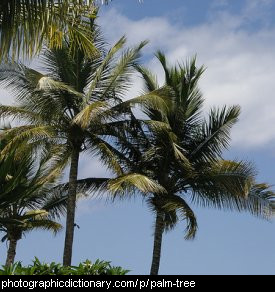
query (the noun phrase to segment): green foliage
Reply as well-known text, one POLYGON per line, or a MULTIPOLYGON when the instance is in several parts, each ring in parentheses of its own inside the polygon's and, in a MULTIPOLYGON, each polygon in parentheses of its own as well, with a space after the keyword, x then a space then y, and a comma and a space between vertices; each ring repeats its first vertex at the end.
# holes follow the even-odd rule
MULTIPOLYGON (((167 108, 164 112, 162 108, 149 105, 142 109, 148 120, 133 119, 131 122, 136 125, 133 131, 123 129, 125 133, 119 134, 125 136, 132 142, 127 144, 121 139, 117 143, 119 150, 127 154, 123 162, 128 172, 142 173, 155 181, 168 191, 161 194, 156 192, 147 200, 152 210, 165 213, 165 229, 169 230, 175 225, 179 218, 185 219, 187 224, 186 238, 194 238, 197 228, 196 217, 186 202, 191 202, 206 207, 210 207, 240 211, 248 211, 254 215, 265 218, 271 215, 271 202, 274 198, 274 193, 269 190, 270 186, 265 183, 263 189, 258 188, 256 182, 256 172, 252 164, 245 161, 228 161, 223 159, 222 152, 229 147, 231 128, 237 123, 240 112, 240 106, 225 106, 220 109, 216 108, 211 109, 208 116, 204 117, 202 110, 204 100, 198 85, 200 78, 204 71, 204 67, 198 67, 195 57, 185 63, 174 66, 169 65, 163 53, 157 51, 156 56, 161 63, 165 76, 164 86, 172 89, 173 94, 167 92, 163 98, 167 108)), ((138 71, 144 79, 144 85, 145 95, 164 87, 157 82, 157 77, 148 69, 137 65, 138 71)), ((123 176, 119 182, 123 183, 123 176)))
MULTIPOLYGON (((6 132, 5 137, 9 142, 1 152, 0 157, 8 153, 11 148, 24 142, 31 146, 36 150, 45 151, 58 157, 52 165, 52 171, 58 170, 62 172, 71 159, 71 169, 73 174, 70 178, 68 194, 67 222, 73 222, 76 194, 75 183, 77 176, 77 167, 79 160, 79 153, 86 150, 99 157, 105 166, 117 174, 123 174, 112 150, 112 145, 106 138, 106 129, 113 129, 111 122, 123 119, 127 114, 127 110, 130 106, 129 102, 123 104, 122 100, 132 84, 134 68, 139 62, 141 49, 147 44, 143 42, 133 48, 125 49, 126 38, 122 37, 108 52, 106 48, 97 25, 93 22, 89 28, 93 38, 93 43, 100 54, 87 54, 83 47, 78 46, 74 55, 70 52, 75 50, 75 38, 69 34, 64 41, 62 48, 54 49, 50 46, 44 49, 41 55, 43 67, 47 74, 43 74, 19 63, 12 62, 0 65, 0 84, 10 90, 16 97, 16 106, 10 106, 0 105, 0 118, 8 117, 19 120, 20 125, 6 132)), ((66 234, 73 233, 74 224, 67 224, 66 229, 66 234)), ((73 236, 66 235, 65 251, 69 253, 67 246, 72 245, 72 240, 68 244, 67 239, 73 236)))
POLYGON ((109 262, 97 260, 93 263, 87 259, 85 262, 81 263, 77 266, 71 266, 65 267, 58 263, 52 262, 49 264, 40 262, 36 257, 32 264, 27 266, 23 267, 20 261, 8 267, 4 265, 0 271, 0 275, 125 275, 130 271, 124 269, 120 267, 112 266, 109 262))
MULTIPOLYGON (((0 198, 0 231, 7 233, 12 229, 19 228, 20 232, 30 231, 34 229, 41 228, 56 232, 61 229, 61 225, 51 220, 65 212, 66 196, 62 194, 61 189, 57 193, 54 188, 60 176, 60 172, 57 171, 53 172, 49 168, 50 160, 46 157, 41 157, 41 161, 35 165, 38 157, 33 154, 30 149, 26 148, 14 148, 0 160, 0 185, 1 189, 0 198)), ((0 142, 2 141, 0 136, 0 142)))
MULTIPOLYGON (((16 246, 16 242, 21 239, 23 234, 38 229, 48 230, 56 233, 63 227, 56 220, 61 215, 65 213, 65 208, 67 196, 61 189, 57 192, 55 188, 60 177, 60 172, 57 168, 52 172, 51 167, 52 159, 42 153, 38 156, 33 153, 31 148, 26 144, 15 146, 13 145, 8 153, 0 156, 0 232, 5 233, 2 238, 2 242, 6 240, 10 242, 7 257, 6 265, 10 265, 14 260, 16 246)), ((3 139, 3 136, 9 129, 0 132, 0 150, 10 143, 8 139, 3 139)))
MULTIPOLYGON (((75 47, 81 46, 87 54, 94 54, 96 50, 93 43, 93 39, 89 31, 90 23, 96 16, 99 1, 95 0, 88 1, 78 0, 10 0, 1 0, 0 7, 0 24, 1 28, 0 35, 0 60, 5 59, 10 55, 14 58, 19 57, 19 54, 31 58, 41 50, 43 42, 53 48, 58 48, 62 47, 64 36, 69 35, 74 41, 75 47)), ((101 1, 103 5, 109 1, 101 1)))

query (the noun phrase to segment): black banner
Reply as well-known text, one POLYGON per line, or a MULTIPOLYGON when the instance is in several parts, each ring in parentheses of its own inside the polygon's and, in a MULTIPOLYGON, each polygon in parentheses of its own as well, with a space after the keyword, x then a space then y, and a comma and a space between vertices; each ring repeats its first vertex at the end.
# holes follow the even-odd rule
POLYGON ((209 289, 215 288, 222 289, 237 289, 243 287, 247 289, 256 288, 265 289, 272 287, 274 283, 274 276, 189 276, 185 276, 180 276, 0 276, 0 290, 5 291, 11 289, 23 289, 31 291, 49 291, 47 290, 62 288, 100 290, 104 291, 115 290, 120 291, 125 289, 139 291, 153 291, 159 289, 174 289, 180 291, 188 289, 189 290, 193 290, 194 288, 209 289))

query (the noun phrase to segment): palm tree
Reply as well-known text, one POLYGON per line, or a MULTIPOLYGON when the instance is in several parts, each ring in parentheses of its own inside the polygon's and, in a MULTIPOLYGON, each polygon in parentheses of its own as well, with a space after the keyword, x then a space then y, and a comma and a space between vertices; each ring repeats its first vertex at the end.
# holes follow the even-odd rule
MULTIPOLYGON (((150 206, 156 214, 153 255, 151 269, 151 275, 158 274, 161 252, 161 244, 164 231, 172 229, 181 218, 187 221, 186 239, 194 238, 197 228, 196 216, 189 205, 190 201, 199 205, 241 211, 248 211, 254 215, 268 218, 271 210, 270 202, 274 197, 274 193, 269 190, 269 186, 265 184, 255 184, 255 170, 251 164, 243 161, 230 161, 222 159, 222 151, 229 146, 229 136, 231 127, 237 122, 240 110, 238 106, 224 107, 220 110, 212 109, 207 120, 203 118, 201 109, 203 104, 203 99, 197 85, 199 79, 204 70, 203 68, 197 68, 195 58, 185 65, 174 67, 167 66, 165 57, 160 51, 157 55, 165 71, 166 85, 173 89, 173 93, 163 95, 163 104, 159 103, 159 108, 146 104, 142 109, 149 119, 139 119, 132 113, 132 119, 117 125, 116 130, 109 133, 115 138, 118 151, 123 155, 118 156, 124 174, 108 183, 104 182, 100 188, 110 190, 117 196, 125 197, 125 182, 132 173, 138 173, 158 183, 161 192, 143 192, 150 206)), ((161 88, 157 83, 157 78, 148 69, 141 67, 136 67, 145 80, 145 93, 155 92, 161 88)), ((133 190, 126 194, 131 195, 133 190)))
POLYGON ((109 2, 104 0, 103 1, 93 0, 89 1, 79 0, 39 0, 35 1, 25 0, 1 0, 0 7, 0 60, 7 58, 11 53, 13 58, 21 56, 26 56, 30 58, 37 54, 41 49, 44 41, 52 48, 62 47, 64 35, 70 34, 71 41, 74 39, 75 46, 82 45, 86 54, 94 54, 96 51, 89 33, 89 19, 95 18, 99 3, 103 4, 109 2))
MULTIPOLYGON (((59 158, 54 166, 62 170, 70 162, 69 183, 65 243, 63 261, 64 265, 71 265, 77 185, 78 166, 80 153, 86 150, 98 155, 106 166, 112 169, 116 175, 122 175, 122 170, 114 154, 115 149, 110 142, 104 140, 105 129, 115 126, 114 120, 122 120, 129 110, 131 103, 139 104, 145 102, 149 104, 158 104, 160 90, 136 98, 131 101, 121 102, 132 81, 131 77, 140 55, 140 51, 147 42, 142 42, 137 47, 123 51, 119 59, 117 55, 125 45, 126 40, 123 36, 110 50, 106 52, 98 30, 93 23, 93 41, 101 54, 87 57, 80 47, 75 55, 70 54, 70 38, 65 39, 62 49, 45 49, 41 56, 46 74, 41 73, 18 63, 3 64, 0 70, 0 83, 15 93, 18 102, 17 106, 0 106, 0 116, 18 118, 20 122, 25 121, 25 124, 6 131, 6 136, 10 141, 2 152, 2 156, 6 154, 14 143, 19 143, 27 139, 33 147, 45 146, 59 158)), ((143 178, 140 174, 139 181, 134 182, 138 187, 143 178)), ((156 185, 150 184, 147 189, 156 185)))
MULTIPOLYGON (((31 152, 30 147, 26 147, 14 149, 5 157, 0 160, 0 183, 1 187, 0 202, 0 231, 5 233, 2 241, 9 240, 9 246, 6 261, 6 266, 13 264, 16 253, 17 242, 21 239, 23 234, 38 228, 52 231, 55 233, 60 230, 62 226, 53 220, 65 212, 66 194, 55 190, 55 185, 60 175, 58 172, 52 172, 49 168, 50 161, 45 155, 38 166, 36 162, 37 158, 31 152)), ((4 143, 0 143, 2 148, 4 143)))

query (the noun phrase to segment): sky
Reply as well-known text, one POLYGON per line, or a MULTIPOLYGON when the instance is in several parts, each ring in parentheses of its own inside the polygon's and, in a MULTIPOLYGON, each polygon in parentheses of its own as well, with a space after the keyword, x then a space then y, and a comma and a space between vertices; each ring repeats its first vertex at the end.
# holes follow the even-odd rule
MULTIPOLYGON (((143 40, 151 41, 143 50, 142 62, 156 73, 160 82, 163 82, 163 72, 154 57, 155 50, 162 50, 167 56, 170 63, 183 62, 192 57, 197 55, 197 64, 207 67, 199 85, 205 98, 205 113, 213 106, 240 104, 242 111, 240 120, 233 130, 230 149, 224 153, 224 158, 234 158, 252 161, 258 169, 258 181, 275 184, 275 149, 273 148, 275 140, 275 95, 275 60, 274 56, 275 42, 275 0, 144 0, 142 4, 135 0, 115 0, 101 9, 98 21, 109 44, 113 44, 123 35, 127 36, 129 46, 133 46, 143 40)), ((204 209, 193 206, 197 216, 199 228, 196 238, 191 241, 184 240, 185 221, 180 222, 176 228, 164 235, 160 270, 160 274, 207 275, 232 274, 252 275, 257 274, 275 274, 275 227, 274 220, 264 221, 245 213, 228 212, 210 209, 204 209)), ((75 230, 73 263, 88 259, 93 261, 98 258, 131 270, 131 274, 149 274, 152 253, 154 216, 142 200, 137 197, 131 200, 113 203, 92 199, 79 201, 76 222, 81 228, 75 230)), ((28 234, 18 244, 17 259, 28 265, 35 256, 44 261, 62 262, 64 231, 56 236, 43 232, 35 232, 28 234)), ((82 157, 79 177, 106 176, 106 169, 95 159, 82 157)), ((135 77, 135 82, 127 98, 139 94, 142 89, 142 81, 135 77)), ((0 103, 11 103, 13 99, 5 92, 0 90, 0 103)), ((6 245, 0 246, 0 259, 5 259, 6 245)))

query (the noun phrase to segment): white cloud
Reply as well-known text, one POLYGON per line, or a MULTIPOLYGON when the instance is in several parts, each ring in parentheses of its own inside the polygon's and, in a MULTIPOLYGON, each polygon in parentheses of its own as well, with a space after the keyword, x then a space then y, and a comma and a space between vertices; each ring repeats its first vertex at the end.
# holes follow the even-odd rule
POLYGON ((98 158, 94 157, 92 157, 86 153, 83 153, 80 158, 80 162, 79 169, 78 178, 83 179, 81 178, 94 177, 104 177, 110 177, 113 175, 108 171, 106 169, 99 160, 98 158))
POLYGON ((98 212, 104 208, 106 203, 104 199, 106 198, 100 199, 93 198, 92 193, 91 196, 86 198, 82 198, 78 200, 77 205, 77 220, 82 216, 93 213, 98 212))
POLYGON ((273 95, 275 91, 275 60, 274 56, 275 30, 270 27, 263 26, 259 29, 253 31, 245 29, 247 18, 251 19, 257 10, 261 9, 261 15, 265 15, 262 5, 268 5, 269 1, 255 1, 247 6, 240 15, 231 15, 225 12, 213 14, 209 22, 191 27, 185 27, 176 23, 170 23, 168 18, 162 17, 146 18, 136 21, 129 19, 115 10, 111 9, 101 17, 101 23, 108 39, 113 42, 125 33, 128 38, 130 46, 144 39, 150 39, 150 45, 144 49, 146 64, 162 77, 161 67, 152 58, 154 50, 161 49, 166 53, 170 62, 183 61, 187 58, 197 54, 198 64, 205 64, 207 69, 201 81, 201 87, 205 97, 207 106, 229 104, 240 104, 242 108, 242 113, 240 121, 233 130, 233 139, 232 144, 238 147, 250 148, 263 146, 275 140, 275 131, 271 128, 275 121, 275 114, 272 109, 275 108, 275 99, 273 95))
POLYGON ((14 100, 12 96, 5 90, 0 89, 0 104, 9 105, 11 105, 12 104, 14 100))

